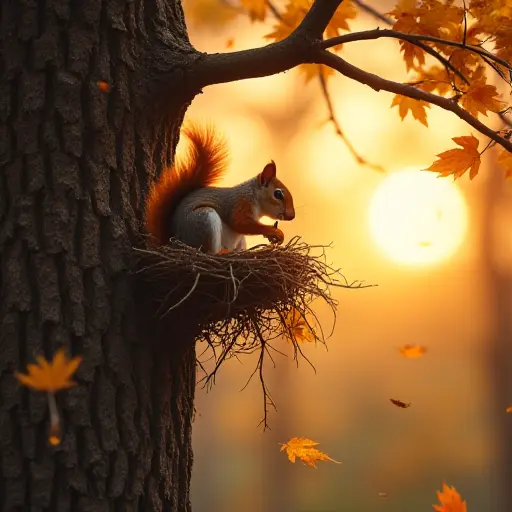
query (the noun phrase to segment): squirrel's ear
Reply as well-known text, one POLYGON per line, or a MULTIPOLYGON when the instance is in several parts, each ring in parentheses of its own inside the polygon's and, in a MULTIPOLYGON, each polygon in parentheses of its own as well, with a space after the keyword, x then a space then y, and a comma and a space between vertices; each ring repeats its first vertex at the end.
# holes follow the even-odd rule
POLYGON ((276 176, 276 165, 274 161, 272 161, 265 166, 263 170, 258 176, 258 180, 261 185, 266 187, 276 176))

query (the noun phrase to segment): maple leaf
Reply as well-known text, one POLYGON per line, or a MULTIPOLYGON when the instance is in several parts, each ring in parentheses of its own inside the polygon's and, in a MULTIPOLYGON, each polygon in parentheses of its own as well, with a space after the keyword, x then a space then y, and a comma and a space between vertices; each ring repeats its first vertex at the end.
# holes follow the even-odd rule
POLYGON ((504 169, 506 178, 512 178, 512 153, 504 148, 502 148, 499 153, 498 158, 498 162, 504 169))
POLYGON ((417 358, 421 357, 425 354, 426 350, 426 348, 422 346, 418 345, 411 345, 407 344, 405 345, 399 349, 401 354, 405 357, 410 358, 417 358))
POLYGON ((443 491, 437 491, 437 495, 440 505, 433 505, 434 510, 438 512, 467 512, 466 501, 462 501, 460 494, 456 490, 454 486, 450 487, 443 482, 443 491))
POLYGON ((72 387, 77 383, 69 379, 71 378, 81 362, 82 358, 78 356, 72 359, 68 359, 63 348, 57 350, 51 362, 49 362, 42 356, 37 357, 38 364, 27 364, 27 374, 20 373, 16 373, 17 379, 24 385, 40 391, 46 391, 50 393, 54 393, 61 389, 72 387))
POLYGON ((297 437, 292 437, 287 443, 281 444, 281 452, 286 451, 289 461, 295 463, 297 458, 307 466, 316 468, 316 461, 329 461, 340 464, 342 463, 333 459, 324 453, 314 447, 320 444, 307 438, 297 437))
POLYGON ((393 99, 391 107, 395 106, 399 106, 399 115, 403 121, 409 111, 412 113, 413 117, 419 121, 424 125, 428 127, 427 117, 425 108, 430 108, 430 104, 422 100, 418 100, 401 95, 395 95, 393 99))
POLYGON ((437 172, 444 177, 451 175, 456 179, 460 177, 469 169, 470 173, 470 179, 473 179, 478 173, 479 168, 481 161, 478 149, 479 140, 472 135, 468 136, 454 137, 452 140, 462 148, 451 149, 437 155, 439 159, 430 166, 427 171, 437 172))
POLYGON ((290 341, 294 341, 298 343, 309 342, 315 341, 315 336, 304 316, 299 311, 293 308, 286 314, 285 321, 286 330, 285 334, 290 341))
POLYGON ((504 107, 504 103, 499 100, 499 93, 494 85, 488 85, 486 82, 485 69, 481 65, 474 75, 473 80, 464 92, 460 99, 460 102, 464 109, 468 111, 472 115, 477 117, 480 112, 486 116, 488 110, 495 112, 500 110, 504 107))
POLYGON ((506 412, 508 413, 512 413, 512 404, 510 405, 506 408, 506 412))
POLYGON ((254 21, 264 21, 267 13, 268 8, 268 4, 267 0, 241 0, 241 4, 247 11, 251 20, 254 21))

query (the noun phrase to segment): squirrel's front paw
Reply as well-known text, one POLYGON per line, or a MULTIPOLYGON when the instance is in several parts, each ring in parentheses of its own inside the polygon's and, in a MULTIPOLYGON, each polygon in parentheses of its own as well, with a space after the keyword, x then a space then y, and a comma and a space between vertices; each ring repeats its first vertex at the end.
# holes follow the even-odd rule
POLYGON ((266 238, 272 243, 277 244, 279 245, 282 244, 284 240, 284 236, 283 232, 279 229, 278 228, 274 228, 273 233, 266 238))

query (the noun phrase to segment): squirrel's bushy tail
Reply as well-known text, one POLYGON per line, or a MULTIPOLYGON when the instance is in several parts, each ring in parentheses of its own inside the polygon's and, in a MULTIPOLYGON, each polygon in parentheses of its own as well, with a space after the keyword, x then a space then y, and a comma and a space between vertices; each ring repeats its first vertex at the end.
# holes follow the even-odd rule
POLYGON ((189 139, 191 143, 185 157, 171 167, 163 170, 159 178, 151 187, 146 202, 146 230, 152 238, 152 242, 158 245, 165 245, 170 237, 171 217, 176 207, 182 199, 196 189, 203 188, 215 184, 222 175, 227 166, 228 154, 226 141, 212 127, 206 126, 200 127, 193 125, 187 125, 181 130, 189 139))

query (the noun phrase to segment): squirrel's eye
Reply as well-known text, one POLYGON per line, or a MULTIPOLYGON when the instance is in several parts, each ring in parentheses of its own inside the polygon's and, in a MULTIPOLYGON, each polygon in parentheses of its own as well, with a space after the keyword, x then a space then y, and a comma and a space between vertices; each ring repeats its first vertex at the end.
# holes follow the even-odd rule
POLYGON ((284 198, 284 192, 280 189, 275 189, 274 193, 274 197, 279 200, 283 200, 284 198))

